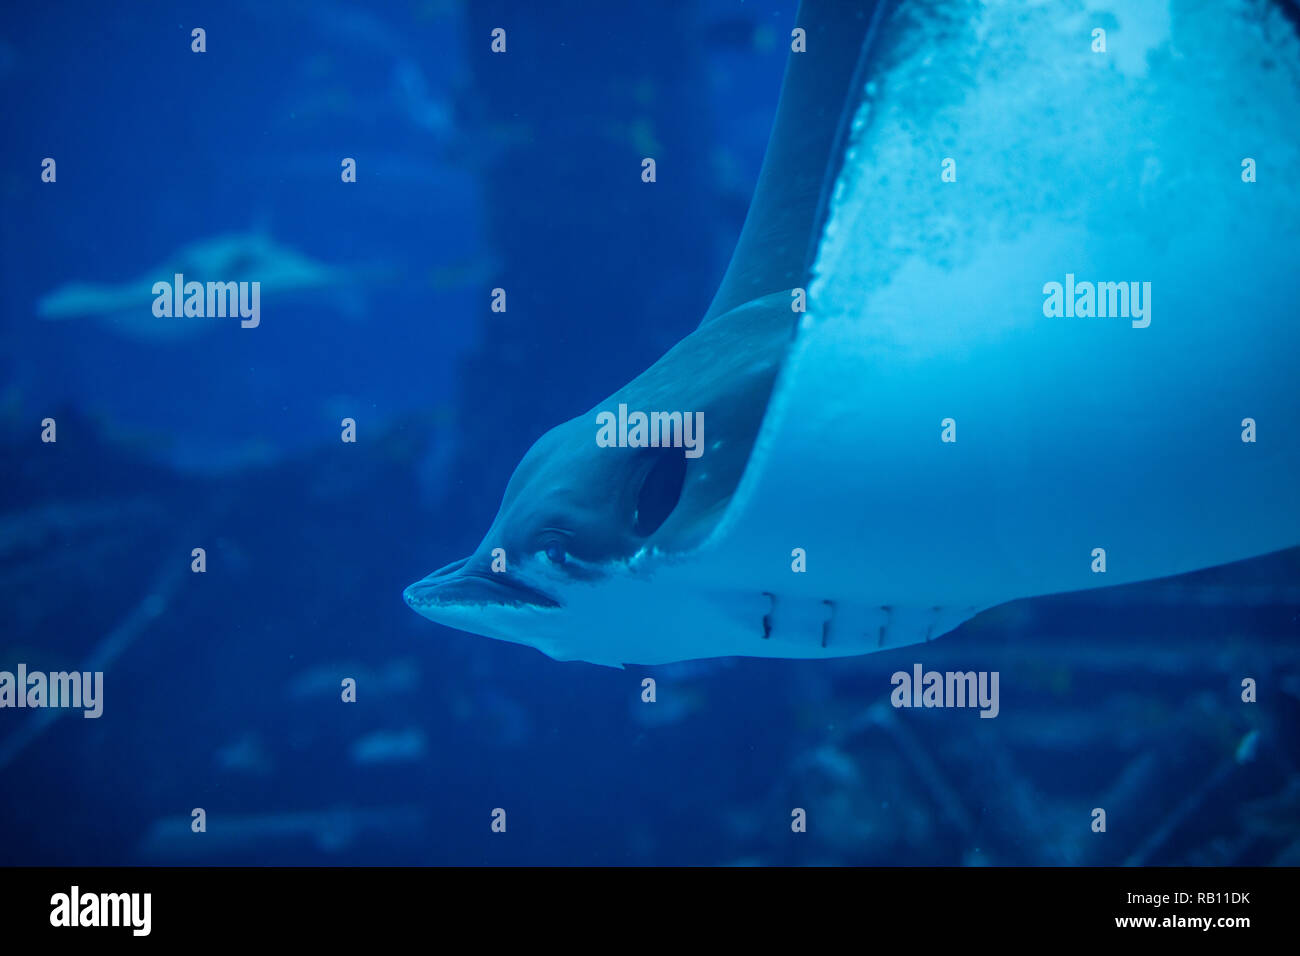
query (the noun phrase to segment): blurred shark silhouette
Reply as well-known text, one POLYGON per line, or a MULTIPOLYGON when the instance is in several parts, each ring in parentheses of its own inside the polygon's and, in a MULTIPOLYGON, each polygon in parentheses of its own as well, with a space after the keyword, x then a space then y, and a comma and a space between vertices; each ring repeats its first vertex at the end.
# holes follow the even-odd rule
POLYGON ((153 284, 182 274, 186 281, 259 282, 261 294, 275 299, 286 293, 329 291, 331 306, 349 315, 359 315, 364 308, 359 292, 360 283, 381 274, 380 270, 343 268, 322 263, 277 242, 261 232, 225 234, 185 245, 173 256, 137 278, 117 284, 72 281, 43 296, 37 303, 38 316, 51 320, 94 319, 122 335, 145 342, 168 342, 188 338, 231 323, 230 318, 158 317, 153 314, 153 284))

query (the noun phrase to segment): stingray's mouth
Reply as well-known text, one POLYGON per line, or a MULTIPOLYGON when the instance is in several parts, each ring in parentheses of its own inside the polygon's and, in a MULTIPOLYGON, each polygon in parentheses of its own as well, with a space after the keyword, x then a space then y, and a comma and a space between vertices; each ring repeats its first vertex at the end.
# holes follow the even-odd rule
POLYGON ((403 594, 406 603, 413 609, 422 614, 440 609, 454 609, 477 606, 521 608, 560 608, 559 602, 543 592, 513 578, 506 572, 482 571, 468 566, 468 558, 448 565, 406 588, 403 594))

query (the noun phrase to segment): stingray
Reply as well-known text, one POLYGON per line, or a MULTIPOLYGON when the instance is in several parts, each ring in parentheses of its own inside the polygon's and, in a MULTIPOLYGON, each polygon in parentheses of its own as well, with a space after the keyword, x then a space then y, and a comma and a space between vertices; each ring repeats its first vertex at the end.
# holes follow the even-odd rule
POLYGON ((469 632, 532 646, 555 658, 619 666, 724 656, 819 658, 861 654, 937 638, 983 610, 1009 601, 1170 576, 1292 547, 1300 543, 1299 335, 1293 309, 1300 244, 1300 156, 1293 144, 1300 113, 1300 42, 1279 4, 1241 0, 1226 5, 1096 4, 806 2, 797 14, 807 51, 790 53, 773 130, 749 213, 727 272, 699 327, 613 396, 542 436, 519 463, 479 549, 406 588, 405 601, 425 618, 469 632), (664 414, 702 412, 701 454, 625 432, 631 409, 664 414), (618 442, 597 439, 617 419, 618 442))
POLYGON ((152 286, 159 281, 171 282, 178 272, 188 280, 228 282, 259 282, 260 293, 275 297, 291 293, 329 291, 334 302, 356 299, 358 283, 376 270, 350 270, 321 263, 258 232, 225 234, 189 243, 141 277, 115 284, 79 281, 70 282, 39 298, 36 314, 47 320, 96 320, 117 333, 142 342, 163 343, 187 338, 232 324, 228 318, 156 317, 152 309, 156 297, 152 286))

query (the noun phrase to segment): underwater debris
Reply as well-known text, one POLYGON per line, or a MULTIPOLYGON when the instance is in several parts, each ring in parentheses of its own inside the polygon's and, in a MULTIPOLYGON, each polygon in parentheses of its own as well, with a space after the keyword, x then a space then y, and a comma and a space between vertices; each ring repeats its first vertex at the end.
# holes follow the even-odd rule
POLYGON ((136 848, 136 856, 148 861, 202 861, 226 857, 243 852, 300 846, 331 854, 345 851, 362 838, 406 839, 423 831, 427 815, 419 807, 405 805, 364 809, 342 808, 327 810, 224 816, 216 811, 206 816, 206 831, 197 833, 192 830, 193 819, 189 816, 167 817, 152 824, 136 848))
POLYGON ((365 735, 354 742, 350 749, 352 763, 360 765, 407 762, 418 760, 426 754, 426 738, 422 730, 412 727, 399 730, 382 730, 365 735))

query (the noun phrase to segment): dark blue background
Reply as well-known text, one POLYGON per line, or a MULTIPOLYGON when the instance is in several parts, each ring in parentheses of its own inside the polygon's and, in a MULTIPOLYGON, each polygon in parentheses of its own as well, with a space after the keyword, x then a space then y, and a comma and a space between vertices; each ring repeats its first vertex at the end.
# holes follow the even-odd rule
POLYGON ((402 605, 401 587, 475 546, 519 457, 546 428, 591 407, 692 330, 707 307, 741 227, 776 108, 793 3, 273 3, 116 5, 57 2, 8 8, 0 20, 0 84, 4 85, 0 353, 5 510, 0 532, 0 667, 63 669, 105 662, 105 717, 65 715, 38 729, 30 712, 0 711, 0 863, 943 863, 1300 862, 1300 787, 1294 731, 1300 694, 1295 553, 1179 580, 996 609, 930 646, 826 663, 744 660, 616 670, 553 662, 532 650, 436 628, 402 605), (257 331, 225 328, 176 344, 133 341, 93 323, 38 320, 38 298, 70 280, 120 282, 141 276, 193 239, 254 230, 339 268, 383 266, 349 310, 329 291, 268 313, 257 331), (888 709, 889 674, 920 659, 927 668, 1001 670, 1002 716, 888 709), (1243 675, 1269 688, 1253 708, 1237 700, 1243 675), (358 747, 386 739, 407 742, 365 762, 358 747), (56 446, 36 440, 44 416, 60 420, 56 446), (357 418, 360 443, 337 441, 342 416, 357 418), (208 573, 189 574, 190 548, 207 548, 208 573), (208 834, 188 833, 191 808, 208 810, 208 834), (790 808, 808 809, 809 833, 790 833, 790 808), (358 158, 358 183, 339 182, 341 157, 358 158), (1111 814, 1105 837, 1088 829, 1093 806, 1111 814), (659 680, 659 703, 640 703, 641 678, 659 680), (658 162, 658 183, 639 181, 647 148, 658 162), (339 680, 358 679, 358 703, 339 702, 339 680), (489 53, 489 32, 507 28, 508 54, 489 53), (43 157, 58 159, 58 184, 39 182, 43 157), (508 810, 508 833, 489 833, 492 808, 508 810), (488 310, 494 286, 508 289, 507 313, 488 310), (207 29, 207 53, 190 53, 192 27, 207 29), (1237 759, 1242 740, 1257 730, 1254 759, 1237 759))

